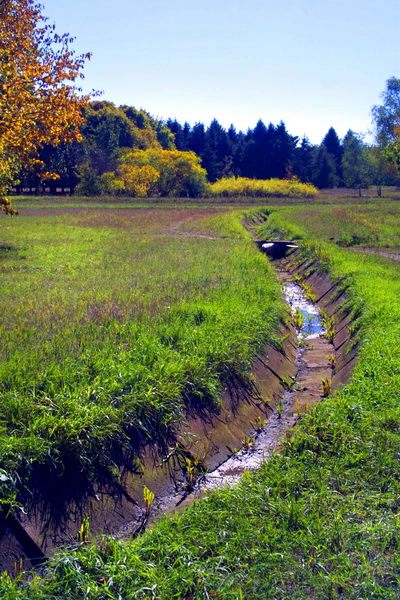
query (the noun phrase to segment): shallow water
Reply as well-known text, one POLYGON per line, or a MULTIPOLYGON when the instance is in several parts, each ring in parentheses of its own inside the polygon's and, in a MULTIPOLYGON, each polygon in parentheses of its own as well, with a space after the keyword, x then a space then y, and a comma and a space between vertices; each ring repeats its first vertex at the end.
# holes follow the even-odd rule
POLYGON ((287 302, 293 315, 297 308, 303 314, 304 320, 304 324, 301 330, 298 334, 299 339, 313 339, 325 333, 318 307, 309 300, 300 286, 292 282, 288 282, 283 284, 283 291, 287 302))

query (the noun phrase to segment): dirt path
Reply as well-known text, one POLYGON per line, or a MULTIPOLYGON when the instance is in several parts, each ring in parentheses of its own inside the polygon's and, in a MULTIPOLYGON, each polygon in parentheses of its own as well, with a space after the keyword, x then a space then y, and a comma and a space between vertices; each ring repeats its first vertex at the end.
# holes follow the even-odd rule
POLYGON ((213 239, 224 239, 228 236, 217 235, 205 234, 201 234, 182 230, 181 228, 184 224, 189 222, 193 220, 193 217, 190 217, 172 224, 170 228, 171 233, 183 236, 192 238, 213 239))

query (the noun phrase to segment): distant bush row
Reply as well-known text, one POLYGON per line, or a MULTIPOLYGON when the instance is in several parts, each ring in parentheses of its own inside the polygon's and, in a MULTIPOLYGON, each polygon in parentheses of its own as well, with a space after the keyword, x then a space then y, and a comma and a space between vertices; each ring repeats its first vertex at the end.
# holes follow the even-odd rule
POLYGON ((313 185, 308 183, 303 183, 295 178, 288 180, 274 178, 266 180, 241 177, 232 177, 230 178, 223 178, 208 186, 208 191, 210 196, 236 197, 240 196, 251 197, 285 196, 296 197, 315 197, 318 192, 317 188, 313 185))
POLYGON ((86 164, 80 170, 80 182, 75 190, 77 194, 90 196, 95 195, 126 195, 132 197, 221 197, 280 197, 284 196, 295 197, 315 197, 319 191, 312 184, 302 183, 295 177, 288 179, 256 179, 244 177, 230 177, 220 179, 213 183, 208 183, 206 170, 202 168, 200 159, 194 152, 149 148, 145 150, 134 150, 121 153, 114 171, 108 171, 99 176, 86 164))

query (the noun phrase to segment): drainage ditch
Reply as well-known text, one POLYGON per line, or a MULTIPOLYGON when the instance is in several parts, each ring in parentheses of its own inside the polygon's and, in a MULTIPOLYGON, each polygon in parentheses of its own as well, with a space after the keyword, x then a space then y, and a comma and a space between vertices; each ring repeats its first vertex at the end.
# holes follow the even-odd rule
POLYGON ((166 512, 172 512, 199 497, 206 491, 236 483, 245 470, 250 471, 260 466, 291 432, 296 423, 316 402, 347 381, 356 359, 357 343, 350 326, 351 316, 345 312, 343 291, 334 286, 326 275, 318 272, 318 266, 311 261, 302 261, 300 252, 296 245, 289 241, 276 242, 266 240, 256 242, 259 247, 272 261, 290 309, 286 323, 282 323, 280 348, 268 345, 265 355, 256 358, 253 367, 253 377, 256 383, 255 391, 227 387, 222 398, 223 409, 217 415, 186 415, 185 423, 181 428, 176 447, 172 449, 168 460, 158 459, 151 447, 143 458, 144 476, 128 475, 124 478, 125 494, 116 498, 100 490, 95 499, 90 499, 84 507, 71 507, 63 526, 53 524, 41 514, 21 515, 3 524, 0 559, 0 569, 12 570, 12 564, 22 558, 24 568, 28 569, 40 562, 58 546, 67 544, 76 538, 76 534, 84 515, 89 515, 92 533, 108 533, 120 538, 126 538, 142 531, 148 519, 142 491, 146 486, 156 494, 151 513, 151 521, 166 512), (31 555, 35 548, 40 556, 31 555))

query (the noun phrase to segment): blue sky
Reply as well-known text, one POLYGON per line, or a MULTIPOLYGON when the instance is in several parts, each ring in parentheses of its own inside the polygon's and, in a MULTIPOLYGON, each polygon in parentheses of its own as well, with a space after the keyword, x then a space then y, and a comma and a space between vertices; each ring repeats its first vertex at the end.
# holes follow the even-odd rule
POLYGON ((319 143, 331 125, 342 138, 349 128, 361 133, 371 128, 370 106, 378 103, 387 79, 392 76, 400 77, 400 2, 396 0, 291 0, 201 0, 113 0, 42 0, 45 14, 54 22, 59 33, 68 32, 76 37, 74 47, 78 53, 91 51, 93 55, 85 70, 84 90, 104 90, 103 98, 119 104, 133 105, 161 118, 175 117, 180 121, 209 123, 214 117, 226 128, 232 123, 239 129, 253 128, 260 117, 266 123, 284 121, 291 135, 307 134, 312 143, 319 143))

